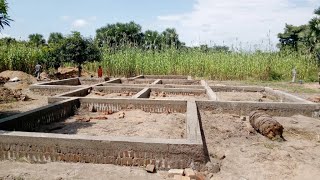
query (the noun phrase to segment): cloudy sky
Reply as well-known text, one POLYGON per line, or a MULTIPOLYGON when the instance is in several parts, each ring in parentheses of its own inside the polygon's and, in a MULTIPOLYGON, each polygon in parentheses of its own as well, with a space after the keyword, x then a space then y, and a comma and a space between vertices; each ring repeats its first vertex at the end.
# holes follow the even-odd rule
POLYGON ((134 21, 142 26, 144 30, 149 29, 161 31, 168 27, 175 27, 180 35, 180 39, 189 45, 206 44, 253 46, 264 46, 269 43, 276 44, 278 40, 276 35, 283 30, 285 23, 299 25, 307 23, 313 16, 313 10, 320 5, 320 0, 116 0, 29 0, 25 1, 21 0, 8 0, 9 6, 9 11, 11 18, 15 20, 12 24, 11 28, 6 28, 0 35, 0 37, 9 36, 21 39, 26 39, 30 33, 40 33, 47 37, 50 32, 61 32, 68 35, 73 30, 80 31, 83 35, 94 37, 96 29, 109 23, 134 21))

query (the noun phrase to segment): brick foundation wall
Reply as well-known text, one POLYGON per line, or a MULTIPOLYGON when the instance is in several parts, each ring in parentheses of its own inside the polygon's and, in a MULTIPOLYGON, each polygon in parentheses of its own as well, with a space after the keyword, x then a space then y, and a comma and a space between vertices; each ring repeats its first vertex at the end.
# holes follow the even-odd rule
POLYGON ((43 86, 30 86, 30 90, 37 94, 44 96, 53 96, 64 93, 78 89, 79 89, 79 87, 73 86, 65 87, 67 86, 56 86, 52 87, 51 85, 47 85, 43 86))
POLYGON ((202 144, 181 144, 183 143, 187 143, 186 140, 160 140, 161 142, 156 139, 139 139, 135 142, 134 138, 127 138, 130 142, 118 140, 93 139, 96 137, 87 137, 83 138, 79 136, 61 135, 37 133, 29 133, 29 134, 17 132, 4 135, 6 133, 2 132, 0 134, 0 160, 13 160, 26 159, 31 162, 40 163, 60 161, 65 162, 107 164, 112 164, 124 166, 138 166, 143 167, 149 164, 154 164, 158 170, 166 170, 172 168, 186 168, 192 166, 199 169, 205 164, 205 159, 202 144))
POLYGON ((37 84, 38 85, 70 85, 72 86, 81 85, 79 78, 72 78, 68 79, 60 80, 48 82, 37 84))
POLYGON ((175 112, 181 113, 185 113, 187 109, 187 101, 167 100, 158 100, 136 99, 108 99, 106 100, 100 99, 80 98, 81 106, 81 108, 89 108, 89 106, 94 106, 96 110, 100 112, 104 112, 109 110, 116 111, 120 111, 126 109, 140 109, 146 112, 160 113, 175 112))
POLYGON ((248 116, 251 111, 256 110, 264 110, 268 112, 268 114, 275 116, 282 116, 286 117, 298 114, 304 115, 310 117, 319 118, 320 116, 320 105, 318 104, 302 104, 298 103, 294 104, 290 103, 266 103, 244 102, 224 102, 200 101, 196 101, 198 109, 201 110, 209 110, 214 112, 215 113, 228 113, 237 114, 245 116, 248 116))
POLYGON ((75 99, 71 99, 63 101, 62 101, 55 104, 48 105, 34 110, 19 114, 11 116, 6 118, 0 119, 0 130, 27 131, 36 131, 41 125, 48 124, 54 122, 61 121, 65 119, 74 114, 76 107, 79 107, 79 100, 75 99))

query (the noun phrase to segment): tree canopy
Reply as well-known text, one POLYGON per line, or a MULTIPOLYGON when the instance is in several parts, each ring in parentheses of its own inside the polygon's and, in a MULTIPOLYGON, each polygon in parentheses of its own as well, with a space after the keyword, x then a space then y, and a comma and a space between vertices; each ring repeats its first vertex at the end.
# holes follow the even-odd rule
POLYGON ((62 42, 64 38, 63 34, 58 32, 52 32, 54 33, 50 33, 48 40, 48 44, 55 44, 62 43, 62 42))
POLYGON ((315 15, 315 17, 310 20, 307 24, 299 26, 295 26, 287 24, 286 25, 283 33, 279 33, 278 36, 280 42, 278 46, 279 46, 280 50, 289 49, 296 51, 299 51, 305 53, 318 53, 320 50, 320 7, 314 11, 315 15))
POLYGON ((96 30, 96 35, 95 40, 97 44, 101 47, 106 46, 113 48, 120 48, 124 46, 133 46, 148 49, 175 48, 179 48, 184 44, 179 40, 179 36, 174 28, 168 28, 164 31, 160 33, 156 31, 148 30, 144 32, 141 31, 142 27, 134 22, 127 23, 123 23, 109 24, 103 27, 96 30))
POLYGON ((43 36, 44 35, 38 34, 31 34, 27 37, 29 38, 29 43, 30 43, 37 46, 43 45, 47 42, 46 41, 43 36))
POLYGON ((60 49, 59 49, 62 60, 66 62, 73 62, 78 64, 82 64, 86 61, 99 61, 101 58, 100 52, 98 48, 94 43, 92 39, 86 38, 83 37, 80 33, 81 32, 72 32, 72 34, 66 37, 61 45, 60 49))
POLYGON ((6 0, 0 0, 0 33, 3 28, 4 30, 4 26, 10 26, 10 21, 12 21, 12 20, 8 14, 8 2, 7 4, 6 0))

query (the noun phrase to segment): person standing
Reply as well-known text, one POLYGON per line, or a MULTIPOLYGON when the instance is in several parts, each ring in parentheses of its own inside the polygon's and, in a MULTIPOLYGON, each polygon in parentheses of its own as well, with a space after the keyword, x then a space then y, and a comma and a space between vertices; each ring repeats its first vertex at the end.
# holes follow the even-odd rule
POLYGON ((42 68, 42 67, 39 62, 38 62, 35 67, 35 75, 37 78, 37 80, 40 80, 40 76, 42 68))
POLYGON ((292 70, 292 83, 295 83, 296 79, 297 71, 296 72, 296 68, 295 66, 292 70))
POLYGON ((100 67, 102 66, 99 66, 98 73, 98 78, 102 78, 103 72, 102 68, 100 67))

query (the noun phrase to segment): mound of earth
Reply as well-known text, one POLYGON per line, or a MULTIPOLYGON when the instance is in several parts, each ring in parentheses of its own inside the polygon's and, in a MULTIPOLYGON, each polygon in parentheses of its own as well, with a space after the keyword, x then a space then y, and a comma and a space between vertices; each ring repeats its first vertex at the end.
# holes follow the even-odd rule
MULTIPOLYGON (((45 76, 51 79, 57 79, 61 80, 62 79, 73 78, 78 77, 78 68, 74 67, 60 67, 58 70, 58 71, 53 74, 44 74, 40 76, 45 76)), ((81 76, 84 77, 90 77, 90 74, 84 70, 82 68, 81 76)))
POLYGON ((19 78, 20 81, 29 85, 32 84, 37 83, 37 82, 36 78, 31 75, 21 71, 12 71, 6 70, 8 71, 4 71, 0 73, 0 77, 7 78, 11 79, 16 77, 19 78))
POLYGON ((0 85, 3 84, 5 84, 8 80, 9 82, 9 78, 7 77, 1 77, 0 75, 0 85))
POLYGON ((0 104, 4 103, 8 103, 17 101, 21 100, 24 101, 28 100, 28 96, 23 94, 21 91, 22 90, 12 90, 5 87, 1 87, 0 90, 0 104))

